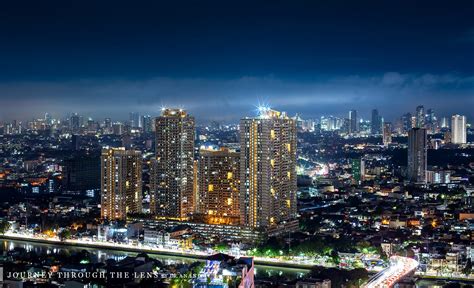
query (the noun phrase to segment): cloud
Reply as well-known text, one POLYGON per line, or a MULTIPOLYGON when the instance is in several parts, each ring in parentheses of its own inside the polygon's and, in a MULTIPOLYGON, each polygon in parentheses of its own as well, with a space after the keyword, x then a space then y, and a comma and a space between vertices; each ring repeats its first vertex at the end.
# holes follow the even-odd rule
POLYGON ((301 80, 279 78, 273 75, 262 77, 247 76, 233 79, 181 78, 159 77, 133 81, 121 79, 110 80, 98 79, 86 79, 74 81, 54 82, 12 82, 0 84, 1 113, 5 119, 40 117, 45 112, 53 113, 59 117, 68 112, 78 112, 88 116, 99 118, 110 116, 120 119, 126 119, 129 111, 137 111, 144 114, 157 115, 161 106, 177 106, 190 110, 199 120, 212 120, 234 121, 243 116, 253 115, 255 106, 260 101, 266 102, 278 109, 311 117, 327 114, 345 115, 349 109, 357 109, 368 114, 371 109, 376 107, 388 117, 394 118, 420 104, 433 108, 441 113, 458 113, 469 114, 466 103, 473 104, 474 76, 453 74, 404 74, 396 72, 389 72, 378 75, 319 76, 311 80, 301 80))

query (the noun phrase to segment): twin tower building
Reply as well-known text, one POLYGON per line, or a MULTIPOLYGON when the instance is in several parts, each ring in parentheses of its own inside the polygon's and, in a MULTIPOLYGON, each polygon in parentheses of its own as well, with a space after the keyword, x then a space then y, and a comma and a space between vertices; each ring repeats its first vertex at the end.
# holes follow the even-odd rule
MULTIPOLYGON (((155 154, 150 164, 150 213, 158 217, 183 220, 193 219, 212 224, 222 224, 241 225, 259 229, 269 228, 296 219, 297 211, 296 159, 296 121, 283 113, 267 108, 260 108, 258 117, 244 118, 240 121, 240 151, 234 151, 224 148, 218 150, 202 149, 195 156, 195 119, 182 109, 164 109, 161 115, 155 119, 155 154)), ((103 149, 101 160, 101 216, 105 219, 125 219, 129 213, 142 213, 142 157, 140 152, 121 148, 103 149)))

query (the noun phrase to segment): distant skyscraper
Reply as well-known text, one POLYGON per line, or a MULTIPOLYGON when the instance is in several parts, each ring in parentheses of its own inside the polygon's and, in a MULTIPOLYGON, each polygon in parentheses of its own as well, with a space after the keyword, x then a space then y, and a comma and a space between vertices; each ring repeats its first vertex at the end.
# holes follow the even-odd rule
POLYGON ((355 110, 350 110, 349 115, 349 133, 354 133, 358 132, 358 124, 357 111, 355 110))
POLYGON ((296 176, 296 122, 284 113, 261 107, 259 116, 255 118, 245 118, 240 120, 240 134, 241 152, 240 156, 241 166, 240 175, 241 183, 240 196, 241 224, 255 228, 263 228, 272 226, 284 221, 295 219, 297 214, 296 199, 297 195, 296 176))
POLYGON ((413 128, 412 125, 412 117, 411 113, 407 113, 403 115, 401 120, 402 124, 402 129, 403 127, 404 132, 407 132, 413 128))
POLYGON ((210 223, 216 223, 239 224, 240 220, 239 202, 240 178, 239 153, 231 151, 225 147, 218 150, 200 150, 198 165, 199 176, 198 177, 198 198, 197 211, 202 214, 207 214, 210 223))
POLYGON ((441 120, 441 128, 449 128, 449 122, 447 117, 442 117, 441 120))
POLYGON ((142 117, 142 120, 143 132, 148 133, 152 133, 153 129, 153 119, 150 115, 146 115, 142 117))
POLYGON ((454 144, 464 144, 467 142, 466 133, 466 118, 465 116, 457 115, 453 115, 451 121, 451 130, 452 135, 451 142, 454 144))
POLYGON ((416 109, 416 128, 424 128, 425 126, 425 119, 424 106, 422 105, 418 105, 416 109))
POLYGON ((379 113, 377 109, 373 109, 372 111, 371 130, 371 134, 376 135, 376 134, 380 134, 382 130, 382 118, 379 114, 379 113))
POLYGON ((392 142, 392 124, 389 122, 387 122, 383 124, 383 144, 386 145, 391 144, 392 142))
POLYGON ((176 218, 185 218, 194 212, 195 206, 195 199, 193 191, 194 167, 194 152, 195 122, 194 117, 190 116, 186 111, 179 109, 164 109, 161 115, 155 119, 155 130, 156 135, 155 152, 156 158, 152 164, 152 174, 151 185, 152 191, 150 207, 152 213, 160 216, 176 218))
POLYGON ((131 127, 134 128, 139 128, 141 127, 140 114, 137 112, 131 112, 129 116, 130 124, 131 127))
POLYGON ((426 123, 425 123, 427 127, 431 132, 432 133, 436 133, 436 132, 438 128, 438 123, 437 119, 435 115, 434 109, 431 109, 431 108, 427 110, 426 117, 426 123))
POLYGON ((103 149, 101 159, 101 217, 108 219, 125 219, 128 213, 142 213, 142 159, 140 151, 126 150, 123 148, 111 148, 109 149, 103 149))
POLYGON ((81 125, 82 125, 81 121, 81 117, 76 113, 74 113, 70 118, 70 128, 73 134, 81 132, 80 131, 81 125))
POLYGON ((410 181, 420 183, 426 183, 427 158, 427 136, 426 129, 422 128, 414 128, 409 131, 408 138, 408 177, 410 181))

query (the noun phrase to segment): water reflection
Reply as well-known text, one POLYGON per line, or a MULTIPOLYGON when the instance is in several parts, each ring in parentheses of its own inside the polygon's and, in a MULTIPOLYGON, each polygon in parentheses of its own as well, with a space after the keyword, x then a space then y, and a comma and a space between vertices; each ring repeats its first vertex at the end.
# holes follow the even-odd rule
MULTIPOLYGON (((80 247, 64 246, 55 246, 51 244, 39 243, 32 243, 15 240, 3 240, 3 250, 12 250, 17 247, 22 248, 29 252, 33 251, 37 254, 57 254, 62 252, 75 253, 85 250, 91 253, 92 262, 104 262, 108 259, 113 259, 118 262, 128 256, 134 256, 139 253, 133 252, 112 250, 80 247)), ((293 279, 302 278, 309 272, 308 270, 284 268, 278 268, 260 265, 256 265, 256 274, 257 278, 276 277, 284 277, 288 279, 293 279)), ((197 261, 202 261, 202 260, 171 256, 163 255, 149 254, 150 257, 157 259, 166 265, 185 264, 190 264, 197 261)))

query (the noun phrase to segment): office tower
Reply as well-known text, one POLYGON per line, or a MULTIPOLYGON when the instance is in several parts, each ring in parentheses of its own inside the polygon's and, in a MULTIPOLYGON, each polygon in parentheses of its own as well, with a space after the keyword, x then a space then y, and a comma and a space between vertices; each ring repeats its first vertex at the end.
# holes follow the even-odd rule
POLYGON ((107 148, 102 150, 101 161, 101 217, 107 219, 125 219, 128 213, 142 213, 142 157, 140 151, 126 150, 123 148, 107 148))
POLYGON ((155 152, 156 158, 152 162, 151 197, 150 209, 152 213, 160 216, 184 219, 194 212, 195 206, 195 199, 193 191, 193 185, 195 122, 194 117, 190 116, 187 112, 181 109, 163 109, 161 116, 155 118, 155 131, 156 135, 155 146, 155 152))
POLYGON ((371 130, 371 134, 373 135, 380 134, 382 130, 382 118, 379 114, 378 110, 377 109, 373 109, 372 111, 371 130))
POLYGON ((451 142, 454 144, 464 144, 467 142, 466 135, 466 118, 465 116, 457 115, 453 115, 451 121, 451 142))
POLYGON ((47 125, 51 125, 52 123, 52 118, 50 114, 49 113, 45 113, 44 119, 47 125))
POLYGON ((240 154, 224 147, 219 150, 201 149, 198 164, 198 195, 197 212, 201 214, 208 214, 208 223, 214 223, 239 224, 240 220, 239 201, 240 170, 239 161, 240 154))
POLYGON ((64 160, 62 164, 62 183, 65 191, 72 191, 84 193, 88 190, 96 190, 100 189, 100 159, 99 155, 94 156, 88 155, 76 155, 78 156, 73 156, 64 160))
POLYGON ((437 132, 439 127, 438 123, 434 110, 430 108, 427 111, 425 119, 425 128, 431 133, 435 133, 437 132))
POLYGON ((111 118, 105 118, 104 121, 104 128, 112 128, 112 122, 111 118))
POLYGON ((387 122, 383 124, 383 144, 386 145, 391 144, 392 142, 392 124, 389 122, 387 122))
POLYGON ((117 122, 112 124, 112 130, 114 135, 118 135, 119 136, 126 132, 124 131, 126 130, 123 124, 119 122, 117 122))
POLYGON ((355 110, 350 110, 349 115, 349 133, 354 133, 358 132, 358 126, 357 111, 355 110))
POLYGON ((131 128, 139 128, 141 127, 140 114, 137 112, 131 112, 129 115, 129 119, 131 128))
POLYGON ((80 131, 81 125, 82 125, 81 121, 81 117, 76 113, 74 113, 70 118, 70 128, 73 134, 74 133, 79 133, 80 131))
POLYGON ((422 105, 418 105, 416 109, 416 123, 415 127, 418 128, 424 128, 425 126, 425 119, 424 106, 422 105))
POLYGON ((153 131, 153 120, 151 116, 149 115, 145 115, 142 117, 142 121, 143 131, 145 133, 152 133, 153 131))
POLYGON ((259 117, 240 119, 240 138, 241 150, 240 159, 241 163, 240 177, 241 181, 240 198, 241 224, 256 228, 266 228, 288 220, 295 219, 297 213, 296 200, 297 191, 296 182, 296 125, 295 120, 280 112, 267 108, 260 108, 259 117))
POLYGON ((407 132, 413 128, 412 125, 412 117, 411 113, 407 113, 403 115, 401 119, 402 125, 402 129, 403 127, 404 132, 407 132))
POLYGON ((427 158, 427 136, 426 129, 422 128, 414 128, 409 131, 408 138, 408 177, 410 181, 420 183, 426 183, 427 158))
POLYGON ((440 124, 441 128, 449 128, 449 122, 447 117, 443 117, 441 118, 441 122, 440 124))

